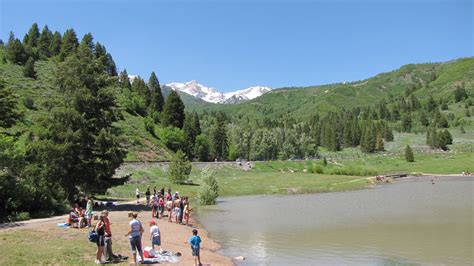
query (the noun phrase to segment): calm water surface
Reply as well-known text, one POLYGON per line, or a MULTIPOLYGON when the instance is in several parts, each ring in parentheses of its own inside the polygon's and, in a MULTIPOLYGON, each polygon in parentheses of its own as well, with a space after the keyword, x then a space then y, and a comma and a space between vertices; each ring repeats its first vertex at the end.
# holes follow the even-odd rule
POLYGON ((474 265, 474 227, 473 223, 474 211, 474 179, 464 178, 455 180, 439 180, 433 185, 428 181, 410 182, 384 186, 375 189, 347 192, 289 196, 257 196, 224 198, 215 206, 210 209, 200 211, 197 217, 199 221, 223 247, 221 253, 228 256, 243 256, 248 258, 240 264, 247 265, 398 265, 402 264, 451 265, 474 265))

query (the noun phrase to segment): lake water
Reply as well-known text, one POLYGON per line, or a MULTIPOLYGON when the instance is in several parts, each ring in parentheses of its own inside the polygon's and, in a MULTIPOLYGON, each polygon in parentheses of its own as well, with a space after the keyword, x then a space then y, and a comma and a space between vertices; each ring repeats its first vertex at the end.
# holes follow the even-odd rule
POLYGON ((474 182, 472 178, 461 178, 456 180, 436 180, 434 186, 430 180, 387 185, 373 189, 345 192, 287 196, 254 196, 221 198, 217 205, 209 209, 201 210, 197 219, 223 247, 220 253, 231 257, 240 256, 247 257, 241 265, 429 265, 474 265, 474 227, 473 222, 474 182))

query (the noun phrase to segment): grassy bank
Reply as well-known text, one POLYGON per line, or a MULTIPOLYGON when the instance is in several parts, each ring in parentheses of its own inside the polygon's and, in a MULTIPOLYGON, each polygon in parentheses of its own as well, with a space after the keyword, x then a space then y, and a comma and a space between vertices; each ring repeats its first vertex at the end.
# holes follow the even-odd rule
MULTIPOLYGON (((406 162, 403 156, 389 156, 382 154, 367 156, 356 159, 330 160, 325 167, 321 160, 309 161, 282 161, 256 162, 253 168, 249 171, 244 171, 233 165, 220 165, 209 163, 210 167, 214 168, 220 188, 220 196, 227 196, 306 193, 339 191, 365 188, 368 184, 364 177, 396 172, 446 174, 458 174, 465 170, 473 172, 474 158, 473 153, 451 152, 429 154, 423 153, 415 153, 415 162, 411 163, 406 162)), ((162 167, 143 164, 139 167, 126 165, 120 170, 121 174, 133 173, 131 180, 128 184, 109 189, 106 197, 125 198, 129 199, 134 198, 136 187, 144 192, 147 186, 160 188, 165 187, 194 198, 197 194, 199 186, 174 184, 169 181, 167 173, 162 167)), ((198 185, 200 169, 193 168, 190 179, 198 185)))

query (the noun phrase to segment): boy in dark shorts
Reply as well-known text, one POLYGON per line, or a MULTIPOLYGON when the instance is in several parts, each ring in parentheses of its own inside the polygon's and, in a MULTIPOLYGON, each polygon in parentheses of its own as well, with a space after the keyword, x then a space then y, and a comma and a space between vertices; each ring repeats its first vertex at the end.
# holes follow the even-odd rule
POLYGON ((201 240, 199 236, 197 235, 198 233, 199 232, 195 229, 193 229, 192 234, 193 232, 193 236, 191 236, 189 240, 189 244, 191 245, 192 253, 193 256, 195 260, 195 265, 202 265, 200 259, 200 246, 201 240))

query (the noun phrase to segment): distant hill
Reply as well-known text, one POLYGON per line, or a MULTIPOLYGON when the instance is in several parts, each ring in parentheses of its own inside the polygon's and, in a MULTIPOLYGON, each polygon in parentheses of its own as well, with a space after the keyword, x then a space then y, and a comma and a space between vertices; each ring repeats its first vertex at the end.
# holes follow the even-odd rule
POLYGON ((304 119, 315 113, 324 113, 342 108, 361 107, 374 104, 383 99, 389 99, 404 94, 407 89, 412 89, 414 94, 422 101, 431 95, 436 99, 451 97, 457 85, 464 83, 466 89, 470 95, 474 94, 474 57, 470 57, 441 63, 415 64, 409 64, 391 72, 379 74, 374 77, 359 81, 307 87, 292 87, 275 89, 255 99, 235 105, 194 105, 188 107, 199 112, 208 111, 222 111, 234 116, 248 116, 255 119, 274 118, 288 114, 299 120, 304 119))
MULTIPOLYGON (((403 95, 409 90, 424 102, 431 94, 436 100, 443 99, 451 99, 456 86, 463 85, 469 95, 474 95, 474 57, 470 57, 441 63, 417 64, 405 65, 399 69, 364 80, 342 84, 342 83, 308 87, 280 88, 267 92, 256 98, 237 104, 213 104, 188 94, 182 91, 178 91, 188 111, 196 111, 200 113, 214 111, 223 111, 233 118, 245 118, 260 120, 267 118, 274 119, 284 116, 291 116, 297 120, 303 120, 316 113, 322 114, 343 108, 361 107, 374 105, 383 99, 390 99, 403 95)), ((54 102, 60 99, 59 94, 54 83, 54 73, 56 65, 53 60, 41 60, 36 62, 37 79, 26 78, 23 74, 23 67, 15 64, 11 64, 0 60, 0 76, 19 98, 19 108, 24 114, 23 120, 13 129, 22 139, 24 144, 27 140, 27 132, 39 130, 37 123, 49 115, 49 111, 54 102)), ((124 119, 115 124, 124 132, 124 146, 128 148, 129 154, 126 160, 168 160, 172 152, 166 148, 162 140, 146 131, 144 125, 144 117, 130 114, 123 111, 124 119)), ((164 85, 162 90, 165 97, 170 93, 171 87, 164 85)), ((0 47, 0 59, 4 54, 4 49, 0 47)))

